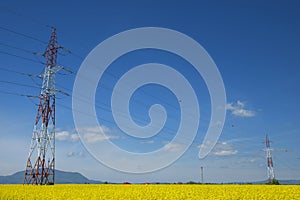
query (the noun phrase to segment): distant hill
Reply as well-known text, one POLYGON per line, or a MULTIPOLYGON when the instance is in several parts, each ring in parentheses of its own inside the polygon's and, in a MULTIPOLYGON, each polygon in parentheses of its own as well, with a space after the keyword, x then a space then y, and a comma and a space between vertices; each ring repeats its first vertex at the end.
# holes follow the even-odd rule
MULTIPOLYGON (((55 172, 55 183, 59 184, 63 184, 71 183, 75 184, 94 183, 103 183, 100 181, 90 180, 81 174, 77 172, 68 172, 57 170, 55 172)), ((24 171, 19 171, 21 172, 17 172, 11 175, 4 176, 0 176, 0 184, 21 184, 23 183, 24 175, 24 171)))
MULTIPOLYGON (((94 184, 100 184, 104 182, 93 180, 91 180, 87 178, 81 174, 77 172, 67 172, 59 170, 55 170, 55 183, 58 184, 83 184, 87 183, 94 184)), ((24 171, 20 171, 15 173, 11 175, 4 176, 0 176, 0 184, 21 184, 23 183, 24 175, 24 171)), ((290 185, 300 185, 300 180, 279 180, 280 185, 281 184, 290 185)), ((248 183, 257 184, 263 184, 267 183, 267 179, 263 181, 250 182, 248 183)), ((232 183, 227 183, 230 184, 244 184, 247 182, 230 182, 232 183)))
MULTIPOLYGON (((280 184, 289 185, 300 185, 300 180, 278 180, 280 184)), ((261 181, 253 182, 253 184, 264 184, 268 182, 266 179, 265 181, 261 181)))

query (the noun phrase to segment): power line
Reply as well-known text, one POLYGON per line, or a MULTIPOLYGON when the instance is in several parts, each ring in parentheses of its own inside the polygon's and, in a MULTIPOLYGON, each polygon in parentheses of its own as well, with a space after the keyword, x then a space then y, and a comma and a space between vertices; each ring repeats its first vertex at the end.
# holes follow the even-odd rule
MULTIPOLYGON (((7 31, 12 32, 19 35, 30 38, 30 39, 34 39, 38 41, 42 42, 45 44, 47 44, 47 42, 41 41, 41 40, 31 36, 27 35, 24 34, 10 29, 5 28, 0 26, 0 28, 1 28, 7 31)), ((0 53, 5 54, 16 57, 26 60, 39 63, 41 64, 45 64, 45 63, 21 56, 13 54, 6 52, 0 51, 0 53)), ((175 106, 160 98, 150 94, 145 91, 141 90, 141 92, 152 97, 153 98, 161 101, 168 105, 176 110, 178 109, 175 106)), ((85 59, 80 55, 79 55, 64 47, 62 47, 62 49, 74 56, 80 59, 85 59)), ((117 80, 119 79, 119 77, 110 72, 106 72, 106 73, 117 80)), ((24 50, 27 52, 33 53, 35 53, 24 49, 23 49, 24 50)), ((63 74, 61 75, 65 75, 67 74, 63 74)))
MULTIPOLYGON (((111 110, 110 106, 106 104, 104 104, 104 106, 96 104, 95 103, 95 107, 99 108, 105 111, 110 112, 111 110)), ((165 129, 170 131, 166 131, 164 132, 173 135, 174 132, 176 132, 176 130, 173 130, 168 127, 165 128, 165 129)), ((147 123, 147 121, 143 120, 141 120, 137 115, 135 120, 141 123, 147 123)), ((21 73, 16 71, 4 69, 6 71, 8 71, 21 74, 27 75, 28 74, 21 73)), ((112 89, 108 87, 104 87, 106 86, 102 84, 102 87, 105 89, 110 90, 112 89)), ((137 102, 141 105, 147 105, 142 102, 137 102)), ((124 113, 118 113, 126 117, 124 113)), ((102 118, 102 120, 107 122, 108 121, 102 118)), ((64 87, 66 89, 70 91, 73 91, 69 89, 64 87)), ((81 99, 81 101, 86 101, 82 99, 82 97, 80 97, 81 99)), ((109 122, 113 124, 115 123, 113 122, 109 122)), ((151 96, 154 98, 155 98, 155 96, 151 96)), ((15 83, 16 85, 19 83, 15 83)), ((74 97, 77 98, 78 100, 78 97, 74 97)), ((24 86, 24 84, 21 85, 24 86)), ((136 102, 138 101, 136 100, 135 100, 136 102)), ((30 87, 32 87, 31 85, 30 87)), ((26 96, 25 94, 24 96, 26 96)), ((27 96, 28 98, 28 95, 27 96)))
POLYGON ((0 90, 0 93, 5 94, 17 96, 28 97, 32 97, 32 96, 19 93, 12 92, 8 92, 6 91, 0 90))
MULTIPOLYGON (((12 95, 21 96, 29 97, 29 99, 30 101, 32 96, 22 94, 18 93, 9 92, 5 91, 0 91, 0 93, 12 95)), ((58 103, 59 106, 61 106, 66 109, 72 110, 74 109, 70 107, 65 105, 61 104, 58 103)), ((83 114, 88 115, 92 117, 94 117, 93 115, 86 113, 85 113, 81 111, 75 110, 77 112, 81 112, 83 114)), ((103 118, 100 119, 109 123, 114 124, 114 122, 107 120, 103 118)), ((155 136, 161 138, 166 138, 161 135, 159 136, 155 136)), ((191 147, 195 147, 197 148, 199 147, 195 145, 191 145, 191 147)), ((254 167, 250 168, 249 167, 247 168, 251 169, 254 167)), ((32 103, 34 103, 36 105, 33 101, 32 103)), ((232 169, 232 167, 229 168, 232 169)))
MULTIPOLYGON (((175 133, 173 129, 172 131, 169 127, 164 128, 166 129, 162 134, 154 136, 161 139, 165 139, 168 140, 171 138, 165 137, 167 136, 163 134, 167 134, 170 136, 174 136, 173 134, 175 133)), ((87 116, 94 117, 96 117, 95 116, 89 113, 87 113, 81 110, 74 110, 72 107, 59 103, 56 104, 68 110, 72 110, 73 111, 78 112, 87 116)), ((31 98, 36 97, 36 96, 27 95, 18 93, 3 91, 0 90, 0 93, 12 95, 19 96, 28 97, 31 101, 31 98)), ((115 122, 110 120, 108 120, 100 116, 97 116, 100 120, 111 124, 115 125, 115 122)), ((110 111, 110 109, 99 105, 95 104, 95 106, 101 109, 108 111, 110 111)), ((180 138, 183 143, 185 141, 188 142, 190 141, 185 137, 182 137, 182 135, 180 138)), ((199 146, 197 145, 192 144, 190 147, 199 148, 199 146)), ((142 121, 144 122, 146 121, 140 120, 138 121, 142 121)), ((37 104, 33 102, 35 105, 37 104)), ((77 98, 79 97, 74 97, 77 98)), ((122 114, 121 112, 120 114, 122 114)))
MULTIPOLYGON (((73 53, 74 52, 69 51, 68 53, 69 53, 75 56, 75 57, 82 58, 82 57, 78 55, 73 53)), ((155 97, 157 96, 149 95, 147 92, 141 91, 145 93, 144 94, 148 95, 154 98, 158 99, 160 98, 155 97)), ((15 93, 15 95, 24 96, 28 97, 28 95, 24 95, 15 93)), ((114 123, 114 122, 103 119, 102 120, 107 122, 114 123)), ((16 57, 22 58, 23 57, 21 57, 17 55, 12 55, 16 57)), ((115 78, 119 78, 118 77, 111 73, 111 76, 112 74, 115 78)), ((6 94, 12 94, 14 93, 6 92, 6 94)), ((21 86, 25 86, 25 84, 21 85, 20 83, 19 85, 21 86)), ((174 105, 172 105, 167 102, 166 103, 168 104, 172 106, 174 105)), ((17 83, 11 83, 17 85, 18 85, 17 83)), ((33 39, 31 38, 33 37, 29 36, 30 39, 33 39)), ((69 109, 73 110, 72 109, 72 108, 69 107, 69 109)), ((24 34, 20 34, 23 36, 24 36, 24 34)), ((46 43, 46 42, 41 41, 41 42, 46 43)), ((22 49, 14 48, 20 50, 22 49)), ((39 62, 39 63, 44 64, 44 63, 39 62)), ((25 58, 27 61, 28 59, 25 58)), ((4 53, 7 54, 7 52, 4 53)), ((12 32, 15 33, 17 32, 12 32)), ((32 87, 34 86, 29 86, 32 87)), ((62 106, 61 103, 60 105, 62 106)), ((29 51, 28 52, 29 54, 29 51)), ((23 58, 24 59, 24 56, 23 58)), ((32 62, 32 59, 31 60, 32 62)))
POLYGON ((8 8, 6 8, 3 6, 2 5, 0 9, 16 16, 23 20, 26 19, 29 21, 30 21, 37 25, 41 26, 45 28, 52 28, 52 26, 46 25, 39 22, 34 18, 34 19, 32 18, 17 12, 8 8))
POLYGON ((38 53, 32 51, 22 48, 11 45, 4 43, 0 42, 0 45, 11 48, 19 50, 30 54, 38 55, 38 53))
MULTIPOLYGON (((77 112, 84 115, 92 117, 96 117, 95 116, 89 113, 87 113, 83 111, 74 109, 74 108, 58 103, 56 104, 60 106, 61 106, 66 109, 77 112)), ((167 135, 172 136, 174 137, 175 136, 172 132, 168 131, 164 131, 162 135, 161 133, 160 135, 153 136, 161 139, 171 140, 169 139, 171 138, 165 137, 167 136, 163 134, 165 134, 169 134, 167 135)), ((98 116, 97 116, 99 119, 108 123, 115 125, 115 122, 110 120, 108 120, 102 117, 98 116)), ((180 137, 180 138, 182 141, 182 143, 176 143, 180 145, 181 144, 187 144, 183 141, 185 140, 186 142, 190 142, 190 140, 188 140, 188 139, 184 137, 180 137)), ((198 148, 198 145, 192 145, 194 144, 190 145, 190 147, 193 147, 198 148)), ((168 129, 167 127, 166 129, 168 129)))
MULTIPOLYGON (((6 71, 10 72, 24 75, 33 76, 32 74, 27 74, 20 72, 12 70, 7 69, 5 68, 1 68, 0 66, 0 70, 6 71)), ((101 87, 106 90, 109 91, 112 89, 110 88, 104 84, 102 84, 101 87)), ((56 84, 60 87, 64 89, 72 92, 72 90, 65 87, 59 84, 56 84)), ((147 105, 142 102, 137 100, 134 101, 136 102, 140 105, 145 106, 147 105)), ((84 97, 80 96, 80 97, 82 101, 84 97)), ((105 107, 97 106, 100 108, 104 108, 105 107)), ((155 96, 151 95, 151 97, 155 98, 155 96)), ((106 105, 108 107, 110 106, 106 104, 103 105, 106 105)), ((170 103, 169 105, 171 105, 170 103)))
MULTIPOLYGON (((53 29, 53 26, 47 25, 49 24, 44 24, 40 22, 39 22, 35 19, 33 19, 27 16, 20 13, 18 13, 15 11, 7 8, 1 7, 0 9, 1 9, 14 15, 22 19, 26 18, 28 20, 42 27, 47 28, 53 29)), ((49 43, 38 38, 31 36, 27 34, 21 33, 17 31, 10 29, 9 29, 5 27, 1 27, 1 29, 2 29, 9 32, 25 37, 29 38, 42 43, 44 44, 48 44, 49 43)), ((83 58, 79 55, 64 47, 62 47, 62 49, 70 54, 71 54, 78 58, 82 59, 83 58)), ((59 53, 59 55, 63 55, 64 56, 63 54, 59 53)))
POLYGON ((34 88, 41 89, 39 87, 25 84, 12 82, 10 81, 0 80, 0 83, 5 83, 15 85, 26 87, 34 88))
POLYGON ((41 64, 45 65, 44 64, 46 63, 44 63, 40 61, 39 61, 29 58, 14 54, 3 51, 0 51, 1 54, 3 54, 19 58, 25 60, 41 64))
POLYGON ((36 85, 38 85, 38 84, 34 79, 34 77, 40 78, 40 77, 35 75, 35 74, 24 73, 22 72, 9 69, 1 67, 0 68, 1 71, 5 71, 11 73, 20 74, 18 75, 28 76, 32 82, 36 85))
MULTIPOLYGON (((152 95, 147 92, 143 90, 139 90, 143 93, 147 95, 152 97, 153 98, 162 102, 168 105, 173 108, 173 109, 178 110, 175 106, 164 100, 156 96, 152 95)), ((107 71, 104 73, 110 76, 116 80, 119 80, 119 77, 112 73, 108 71, 107 71)), ((68 50, 70 54, 74 56, 83 60, 85 59, 81 56, 72 52, 71 50, 68 50)), ((87 80, 89 80, 88 78, 87 80)))
MULTIPOLYGON (((95 117, 95 116, 89 113, 87 113, 83 111, 74 109, 72 107, 59 103, 55 103, 58 105, 66 109, 81 113, 82 114, 87 115, 85 116, 95 117)), ((37 98, 36 96, 28 95, 23 94, 14 92, 9 92, 1 90, 0 89, 0 93, 5 94, 17 96, 28 97, 29 99, 32 98, 37 98)), ((172 130, 168 127, 165 127, 166 130, 162 133, 164 134, 168 134, 170 136, 174 136, 174 133, 176 133, 176 131, 172 130)), ((100 120, 114 125, 115 123, 114 121, 108 120, 102 117, 98 116, 97 116, 100 120)), ((95 104, 95 106, 104 110, 110 111, 110 109, 99 105, 95 104)), ((167 135, 158 135, 160 136, 156 136, 156 137, 168 140, 171 139, 165 136, 167 135)), ((183 143, 184 143, 184 140, 186 140, 186 142, 190 142, 184 137, 180 137, 183 143)), ((145 121, 139 119, 138 121, 142 121, 145 122, 145 121)), ((196 147, 198 147, 195 145, 190 145, 196 147)), ((36 103, 32 102, 33 103, 36 105, 36 103)), ((26 86, 24 85, 22 84, 22 86, 26 86)), ((30 85, 25 85, 28 86, 30 85)), ((121 114, 123 113, 118 113, 121 114)))
POLYGON ((0 30, 1 29, 8 32, 24 37, 28 38, 35 41, 39 42, 43 44, 47 44, 47 42, 41 40, 35 37, 27 35, 28 34, 24 34, 10 29, 0 26, 0 30))
MULTIPOLYGON (((110 112, 111 110, 111 109, 110 105, 106 104, 103 103, 102 105, 96 104, 95 103, 95 107, 100 109, 103 111, 110 112)), ((141 119, 141 115, 136 115, 135 113, 135 120, 140 123, 145 124, 149 123, 147 122, 149 121, 143 120, 141 119)), ((176 130, 174 130, 169 127, 165 127, 166 130, 165 133, 173 135, 174 132, 176 132, 176 130)), ((17 83, 12 82, 8 82, 15 85, 19 85, 24 86, 37 88, 39 87, 34 86, 17 83)), ((83 102, 87 102, 87 99, 84 97, 81 96, 77 97, 73 97, 83 102)), ((146 104, 140 101, 136 100, 133 100, 139 104, 139 105, 146 106, 146 104)), ((107 87, 104 85, 102 85, 103 88, 107 90, 111 90, 111 88, 107 87)), ((128 116, 125 113, 119 112, 120 115, 126 117, 128 116)), ((69 91, 73 91, 69 89, 58 84, 56 85, 60 86, 69 91)), ((169 118, 174 119, 177 121, 177 119, 169 115, 168 114, 169 118)), ((9 70, 8 71, 15 73, 20 73, 20 72, 9 70)), ((101 120, 108 122, 107 121, 107 120, 102 118, 101 120)), ((115 123, 113 122, 109 122, 113 124, 115 123)), ((5 81, 6 83, 9 81, 5 81)), ((3 69, 6 70, 8 69, 3 69)), ((21 74, 23 74, 22 72, 21 74)), ((153 95, 152 97, 154 97, 153 95)))
POLYGON ((14 73, 22 75, 31 76, 36 76, 32 74, 29 74, 17 71, 5 68, 1 67, 0 68, 1 71, 6 71, 12 73, 14 73))
MULTIPOLYGON (((12 81, 0 80, 0 83, 5 83, 9 84, 16 85, 20 86, 33 88, 40 89, 39 87, 25 84, 13 82, 12 81)), ((95 104, 95 107, 100 108, 102 110, 109 112, 111 111, 110 106, 106 104, 103 105, 95 104)), ((85 102, 88 100, 81 99, 83 98, 75 97, 77 99, 81 101, 85 102)), ((145 121, 144 120, 140 120, 140 118, 136 120, 141 123, 145 123, 145 121)), ((125 114, 120 112, 119 114, 120 114, 125 117, 127 116, 125 114)), ((30 96, 28 95, 22 95, 25 96, 30 96)), ((174 130, 169 129, 169 130, 174 131, 174 130)), ((70 90, 66 88, 67 90, 72 91, 70 90)))
MULTIPOLYGON (((0 90, 0 93, 5 94, 13 95, 15 96, 19 96, 28 97, 31 101, 31 98, 35 97, 38 98, 35 96, 27 95, 19 93, 13 92, 9 92, 0 90)), ((74 110, 76 112, 80 112, 82 114, 89 116, 94 117, 94 116, 88 113, 86 113, 82 111, 75 110, 72 108, 68 106, 64 105, 60 103, 57 103, 57 105, 59 105, 65 108, 65 109, 74 110)), ((6 83, 23 86, 28 87, 38 88, 39 87, 24 84, 11 82, 12 81, 6 81, 0 80, 0 82, 6 83)), ((98 115, 99 120, 100 118, 101 120, 111 124, 115 124, 115 122, 108 120, 102 117, 99 117, 98 115)), ((110 109, 103 106, 102 106, 95 104, 95 106, 103 110, 110 111, 110 109)), ((170 131, 166 131, 163 133, 171 134, 169 133, 173 134, 173 130, 169 129, 171 128, 165 128, 170 131)), ((36 106, 37 104, 32 101, 30 102, 34 103, 36 106)), ((145 122, 141 120, 139 120, 137 121, 143 122, 145 122)), ((163 137, 163 138, 168 139, 170 138, 163 137)), ((186 138, 181 137, 184 139, 186 138)), ((121 114, 123 113, 118 113, 121 114)))
MULTIPOLYGON (((141 91, 145 94, 151 96, 151 97, 159 100, 165 103, 166 104, 170 105, 172 107, 176 109, 174 110, 179 110, 171 104, 153 95, 151 95, 144 91, 141 91)), ((13 54, 11 54, 7 52, 0 52, 1 53, 2 53, 13 56, 28 60, 36 62, 38 62, 37 61, 20 56, 13 54)), ((72 55, 78 58, 82 59, 83 57, 79 56, 81 55, 76 54, 69 50, 65 48, 62 48, 66 51, 72 55)), ((7 30, 5 27, 4 30, 5 30, 24 36, 29 36, 28 38, 34 38, 28 35, 23 34, 12 30, 7 30)), ((107 74, 108 74, 116 79, 120 78, 112 73, 108 72, 107 72, 107 74)), ((110 107, 108 107, 106 108, 101 106, 100 108, 105 110, 110 111, 110 107)), ((102 86, 103 88, 111 90, 111 89, 106 87, 106 88, 102 86)), ((38 63, 44 64, 45 63, 39 62, 38 63)), ((142 103, 141 103, 141 105, 146 105, 142 103)), ((97 105, 94 106, 98 107, 97 105)))

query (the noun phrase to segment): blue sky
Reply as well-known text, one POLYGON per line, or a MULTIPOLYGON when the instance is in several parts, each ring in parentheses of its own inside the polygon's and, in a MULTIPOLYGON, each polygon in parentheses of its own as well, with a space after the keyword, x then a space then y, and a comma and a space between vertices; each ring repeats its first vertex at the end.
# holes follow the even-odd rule
MULTIPOLYGON (((84 59, 93 48, 109 37, 126 30, 142 27, 160 27, 172 29, 184 33, 202 45, 214 60, 224 81, 227 99, 227 116, 221 136, 213 151, 204 159, 198 159, 198 152, 210 119, 210 100, 207 88, 201 76, 197 74, 191 65, 176 55, 158 50, 142 50, 129 53, 117 59, 103 76, 97 89, 96 100, 96 109, 98 118, 114 143, 128 151, 137 152, 146 152, 164 147, 178 128, 180 120, 179 102, 168 89, 155 85, 147 85, 138 90, 131 98, 130 109, 133 118, 138 125, 145 125, 149 123, 148 110, 152 104, 162 104, 169 114, 164 129, 155 137, 143 140, 129 137, 116 126, 110 109, 110 99, 114 85, 123 74, 137 65, 156 62, 171 66, 185 76, 190 82, 198 97, 201 115, 198 133, 193 143, 186 153, 172 165, 156 172, 136 175, 119 172, 105 166, 92 157, 78 138, 72 116, 72 97, 58 94, 57 107, 57 124, 56 167, 62 170, 79 172, 90 178, 118 182, 129 181, 133 182, 160 181, 176 182, 193 180, 200 181, 200 167, 204 166, 204 181, 209 182, 249 181, 266 179, 266 165, 264 140, 267 132, 271 140, 275 170, 275 176, 279 179, 300 179, 299 130, 300 74, 299 66, 300 26, 299 2, 295 1, 166 1, 122 1, 71 3, 56 1, 49 2, 31 1, 1 1, 0 90, 1 108, 0 119, 0 175, 6 175, 25 168, 36 110, 37 99, 20 96, 14 94, 38 95, 40 79, 23 74, 38 74, 42 72, 44 58, 31 52, 43 52, 51 32, 50 25, 57 28, 59 44, 71 50, 73 54, 62 51, 58 58, 58 63, 73 70, 74 74, 63 72, 57 75, 57 88, 71 95, 76 73, 84 59)), ((86 130, 92 142, 98 139, 92 126, 86 130)), ((176 145, 172 150, 180 149, 180 145, 176 145)), ((99 146, 104 138, 98 138, 99 146)), ((111 154, 112 158, 118 159, 118 156, 111 154)))

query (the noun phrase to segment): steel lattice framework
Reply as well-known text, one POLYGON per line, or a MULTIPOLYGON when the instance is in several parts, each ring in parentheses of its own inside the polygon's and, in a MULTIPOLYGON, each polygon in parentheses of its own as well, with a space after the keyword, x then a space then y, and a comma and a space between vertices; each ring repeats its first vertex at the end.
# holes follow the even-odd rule
POLYGON ((273 162, 271 154, 270 142, 267 134, 266 137, 266 145, 267 161, 267 169, 268 181, 270 184, 273 180, 274 182, 275 176, 273 166, 273 162))
POLYGON ((57 91, 55 88, 55 80, 56 72, 62 68, 57 66, 56 64, 58 49, 62 47, 57 45, 56 30, 54 27, 48 44, 44 54, 43 55, 46 59, 46 64, 44 72, 42 76, 43 80, 41 90, 39 97, 39 102, 35 121, 33 131, 30 148, 25 171, 24 180, 23 184, 54 184, 55 172, 55 96, 57 91))

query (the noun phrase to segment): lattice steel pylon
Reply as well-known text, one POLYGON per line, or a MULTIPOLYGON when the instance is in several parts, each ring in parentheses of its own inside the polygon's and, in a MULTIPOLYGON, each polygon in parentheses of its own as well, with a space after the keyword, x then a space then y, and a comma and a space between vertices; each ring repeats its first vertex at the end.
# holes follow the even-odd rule
POLYGON ((275 177, 273 166, 273 162, 271 153, 270 142, 267 134, 266 136, 266 150, 267 156, 266 154, 267 158, 267 169, 268 183, 272 183, 274 181, 275 177))
POLYGON ((62 68, 56 65, 57 55, 58 49, 62 48, 57 44, 56 31, 54 27, 49 41, 49 42, 45 51, 43 55, 46 59, 46 64, 44 72, 42 76, 43 80, 41 90, 39 97, 39 103, 35 120, 34 125, 30 148, 26 166, 23 184, 54 184, 55 170, 55 98, 57 90, 55 88, 55 80, 56 72, 62 68))

